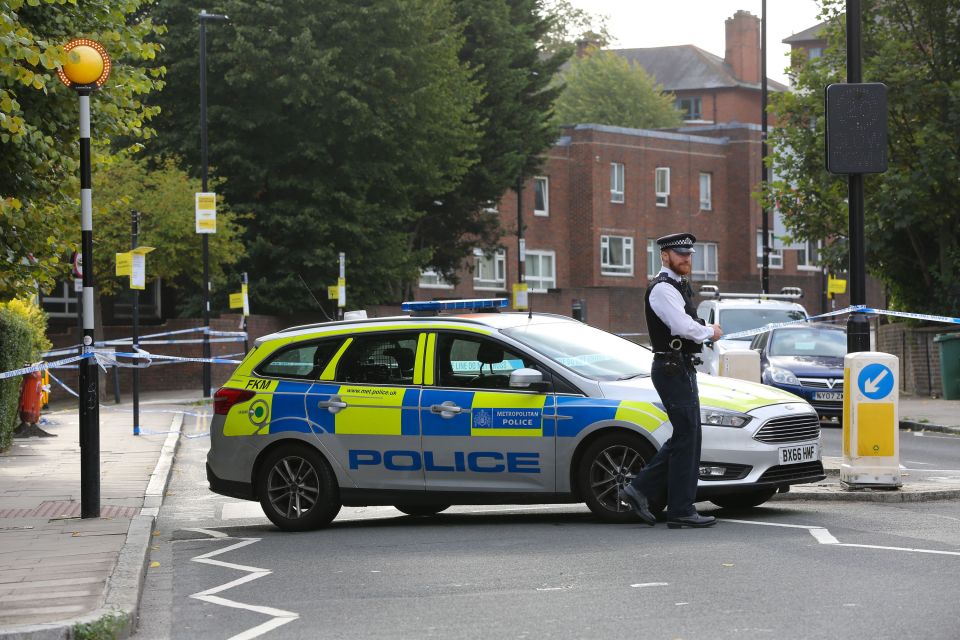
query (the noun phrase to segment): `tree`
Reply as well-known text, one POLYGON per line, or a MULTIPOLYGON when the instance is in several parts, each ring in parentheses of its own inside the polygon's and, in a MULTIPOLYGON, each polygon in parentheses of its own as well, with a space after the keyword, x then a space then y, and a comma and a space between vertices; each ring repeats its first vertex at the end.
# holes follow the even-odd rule
MULTIPOLYGON (((138 141, 154 134, 148 123, 157 108, 143 105, 143 97, 162 86, 163 69, 152 64, 158 47, 145 39, 158 31, 150 19, 141 16, 142 0, 107 0, 79 4, 74 0, 6 0, 0 10, 0 207, 0 253, 6 265, 0 272, 0 299, 34 295, 37 287, 48 288, 69 269, 62 259, 79 243, 78 102, 75 92, 61 85, 55 73, 65 60, 63 44, 82 35, 102 42, 114 62, 109 80, 91 99, 92 141, 96 149, 104 149, 112 138, 123 135, 138 141)), ((99 185, 94 174, 94 194, 99 185)))
MULTIPOLYGON (((464 42, 448 0, 333 0, 329 2, 266 0, 256 3, 228 0, 217 7, 231 19, 208 29, 210 158, 227 199, 240 210, 252 212, 246 238, 253 302, 263 309, 281 313, 309 309, 313 304, 300 279, 316 292, 337 281, 337 252, 347 252, 347 287, 351 306, 400 298, 401 283, 416 276, 428 253, 414 246, 412 230, 426 212, 417 206, 431 195, 449 194, 473 162, 480 129, 473 108, 481 94, 472 72, 456 57, 464 42)), ((163 60, 170 61, 170 89, 159 96, 164 130, 176 133, 159 140, 158 149, 188 158, 197 158, 196 15, 193 4, 183 1, 158 4, 154 14, 170 27, 163 60)))
MULTIPOLYGON (((194 194, 202 190, 200 180, 191 178, 177 167, 173 159, 168 159, 153 167, 148 167, 146 160, 124 154, 117 157, 100 172, 102 184, 94 210, 94 228, 97 233, 98 253, 102 256, 95 265, 95 280, 101 293, 111 294, 128 289, 128 278, 115 276, 114 253, 130 251, 131 210, 141 211, 139 244, 156 248, 147 257, 147 280, 159 278, 174 286, 180 281, 192 282, 200 292, 202 285, 202 276, 199 235, 195 233, 194 194)), ((238 216, 220 200, 217 207, 217 232, 209 237, 211 278, 215 283, 224 281, 225 266, 236 264, 244 254, 240 238, 243 230, 238 216)))
POLYGON ((664 93, 660 87, 639 64, 633 63, 614 53, 591 47, 580 57, 575 58, 562 75, 563 89, 556 103, 555 121, 559 124, 591 123, 636 128, 663 128, 681 126, 681 115, 674 105, 672 95, 664 93))
POLYGON ((540 154, 554 142, 558 132, 550 121, 552 105, 560 89, 550 85, 558 69, 569 57, 573 47, 552 43, 553 53, 547 53, 545 43, 561 18, 547 14, 537 0, 455 0, 456 20, 463 24, 465 42, 459 53, 460 60, 471 68, 484 94, 474 109, 482 134, 472 155, 474 161, 460 181, 448 193, 430 196, 421 206, 429 213, 421 219, 416 229, 416 246, 429 256, 425 263, 452 282, 456 282, 458 267, 475 246, 492 247, 501 235, 497 218, 483 211, 499 202, 503 194, 521 179, 534 175, 542 160, 540 154))
MULTIPOLYGON (((863 3, 863 76, 865 81, 882 82, 888 86, 888 112, 889 169, 886 173, 868 176, 865 181, 865 241, 867 269, 886 284, 893 308, 952 315, 960 313, 960 283, 957 276, 960 257, 960 213, 954 204, 960 199, 960 22, 960 4, 955 0, 868 0, 863 3)), ((823 162, 824 88, 830 83, 844 81, 845 37, 841 0, 823 0, 824 14, 835 18, 826 32, 830 46, 823 57, 807 61, 795 57, 791 79, 797 90, 771 97, 771 111, 779 123, 771 137, 771 161, 779 177, 764 191, 767 202, 779 205, 788 229, 797 239, 833 239, 824 260, 834 270, 847 266, 846 240, 848 234, 846 177, 827 174, 823 162)))
POLYGON ((596 15, 574 6, 567 0, 547 0, 543 11, 551 18, 550 27, 541 40, 541 44, 544 50, 553 53, 559 53, 574 45, 588 43, 598 47, 606 47, 612 40, 607 26, 608 17, 604 15, 596 15))

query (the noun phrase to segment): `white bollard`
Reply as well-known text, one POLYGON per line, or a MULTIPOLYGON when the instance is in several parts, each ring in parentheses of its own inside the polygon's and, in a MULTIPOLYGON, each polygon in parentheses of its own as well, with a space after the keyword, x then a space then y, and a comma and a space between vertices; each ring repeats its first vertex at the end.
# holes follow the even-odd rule
POLYGON ((726 352, 720 355, 718 371, 719 376, 739 379, 757 383, 761 382, 761 375, 760 356, 759 352, 751 350, 735 350, 726 352))
POLYGON ((843 410, 842 459, 840 471, 842 489, 875 488, 898 488, 902 485, 899 462, 899 427, 898 423, 899 375, 899 362, 897 357, 890 354, 877 352, 858 352, 844 356, 844 395, 843 410))

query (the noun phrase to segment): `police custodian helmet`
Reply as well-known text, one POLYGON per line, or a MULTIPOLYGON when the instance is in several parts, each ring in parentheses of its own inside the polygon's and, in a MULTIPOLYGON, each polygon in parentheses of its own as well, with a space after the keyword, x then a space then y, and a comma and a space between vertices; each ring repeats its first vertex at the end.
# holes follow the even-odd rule
POLYGON ((675 233, 658 238, 657 241, 661 251, 666 250, 671 250, 683 255, 695 253, 694 245, 696 241, 696 237, 690 233, 675 233))

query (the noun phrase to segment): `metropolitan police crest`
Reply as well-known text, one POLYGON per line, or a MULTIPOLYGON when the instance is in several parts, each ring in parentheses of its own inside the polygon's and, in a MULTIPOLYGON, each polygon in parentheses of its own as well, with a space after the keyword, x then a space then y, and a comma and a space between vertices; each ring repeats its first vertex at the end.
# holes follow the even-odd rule
POLYGON ((473 416, 474 426, 478 428, 490 428, 493 423, 492 409, 476 409, 473 416))

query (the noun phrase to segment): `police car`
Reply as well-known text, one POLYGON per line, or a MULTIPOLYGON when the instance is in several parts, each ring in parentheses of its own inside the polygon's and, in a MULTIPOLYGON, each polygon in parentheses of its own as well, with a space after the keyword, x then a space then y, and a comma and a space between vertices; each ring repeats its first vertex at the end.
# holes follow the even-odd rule
MULTIPOLYGON (((434 515, 455 504, 585 503, 600 520, 630 522, 636 516, 621 499, 621 490, 671 435, 671 425, 649 377, 653 356, 648 349, 570 318, 553 314, 485 312, 506 306, 506 299, 405 303, 409 316, 344 321, 295 327, 259 339, 215 397, 207 475, 212 492, 259 502, 268 518, 282 530, 307 530, 331 523, 342 506, 392 505, 408 515, 434 515)), ((820 426, 815 410, 795 396, 765 385, 700 375, 703 439, 698 497, 725 507, 755 507, 792 484, 821 481, 820 426)), ((664 509, 665 496, 650 496, 653 510, 664 509)))

